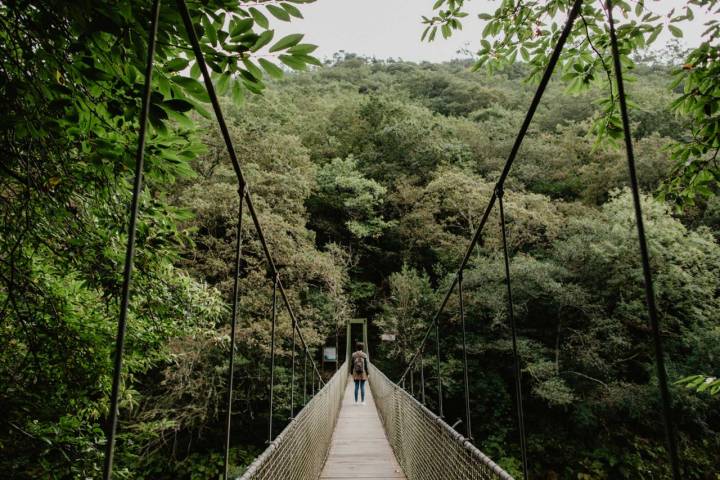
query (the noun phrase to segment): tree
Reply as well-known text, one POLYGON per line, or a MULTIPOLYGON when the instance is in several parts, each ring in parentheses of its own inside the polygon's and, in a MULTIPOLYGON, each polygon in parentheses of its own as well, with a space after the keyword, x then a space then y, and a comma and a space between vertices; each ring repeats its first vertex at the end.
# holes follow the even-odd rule
POLYGON ((412 358, 419 342, 428 325, 435 306, 434 293, 430 285, 429 277, 420 273, 404 264, 400 271, 389 276, 389 297, 382 313, 374 322, 382 332, 395 335, 395 341, 389 342, 383 352, 387 357, 401 362, 401 367, 406 366, 412 358))
MULTIPOLYGON (((673 87, 682 89, 680 95, 670 104, 671 109, 687 118, 691 132, 676 143, 672 151, 676 166, 673 176, 665 183, 662 192, 664 197, 682 204, 692 205, 697 197, 707 197, 715 193, 720 175, 714 161, 720 149, 717 139, 720 128, 717 112, 720 108, 718 92, 720 85, 716 80, 720 55, 720 20, 713 18, 705 24, 704 42, 689 53, 682 68, 678 69, 673 87)), ((513 64, 520 58, 530 66, 528 80, 538 80, 561 31, 562 17, 568 14, 573 2, 569 1, 528 2, 504 1, 492 14, 480 13, 479 18, 486 22, 475 68, 485 66, 494 69, 513 64)), ((599 141, 620 139, 622 135, 617 93, 613 75, 606 7, 592 2, 584 2, 558 63, 558 69, 569 93, 580 93, 599 81, 605 86, 607 93, 602 101, 603 113, 594 123, 593 130, 599 141)), ((627 72, 636 66, 631 55, 653 44, 662 30, 667 30, 675 37, 682 37, 684 31, 678 26, 695 18, 693 9, 699 7, 716 16, 720 11, 719 0, 687 0, 682 6, 671 9, 665 18, 640 0, 634 6, 624 1, 611 2, 617 7, 616 18, 621 19, 617 31, 622 66, 627 72)), ((433 18, 423 17, 423 23, 427 25, 422 38, 433 42, 439 29, 445 39, 462 26, 462 19, 468 15, 464 0, 437 0, 433 6, 437 13, 433 18)))
MULTIPOLYGON (((5 110, 0 126, 0 144, 5 156, 0 167, 0 251, 0 307, 3 320, 0 344, 0 406, 9 425, 0 435, 3 452, 0 469, 12 478, 95 478, 102 462, 104 420, 107 415, 113 341, 117 320, 129 199, 145 70, 151 1, 98 2, 45 0, 4 2, 0 7, 0 92, 5 110)), ((177 464, 158 463, 151 453, 167 445, 164 434, 170 431, 198 439, 197 421, 173 416, 174 410, 145 415, 144 401, 158 392, 150 388, 173 359, 172 348, 195 336, 216 338, 215 329, 227 311, 218 291, 173 265, 192 242, 182 223, 188 219, 188 211, 170 200, 174 186, 195 176, 190 163, 204 150, 191 121, 197 115, 208 116, 206 88, 198 81, 201 72, 188 50, 189 43, 177 8, 162 2, 150 107, 143 194, 141 200, 121 402, 123 411, 117 453, 117 477, 140 478, 143 474, 176 477, 184 474, 177 464), (143 468, 154 461, 157 469, 143 468)), ((297 34, 274 40, 267 13, 285 22, 302 15, 292 3, 245 8, 237 2, 211 1, 187 5, 218 91, 241 102, 247 92, 260 93, 266 87, 263 78, 283 75, 271 57, 297 70, 319 62, 309 55, 315 49, 297 34)))
POLYGON ((358 160, 351 156, 345 159, 336 158, 321 167, 317 175, 317 191, 309 201, 310 207, 314 217, 314 224, 319 232, 327 239, 361 241, 367 238, 378 238, 389 225, 382 217, 382 207, 386 188, 374 180, 366 178, 358 168, 358 160), (339 225, 344 226, 340 231, 336 230, 339 225))

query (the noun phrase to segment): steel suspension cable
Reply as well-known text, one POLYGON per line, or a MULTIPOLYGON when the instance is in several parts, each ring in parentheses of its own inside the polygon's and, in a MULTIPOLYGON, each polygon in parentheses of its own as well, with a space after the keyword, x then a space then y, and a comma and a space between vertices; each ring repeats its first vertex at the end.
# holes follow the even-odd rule
MULTIPOLYGON (((291 305, 273 258, 271 254, 248 188, 230 136, 208 68, 185 0, 176 0, 177 7, 182 18, 185 29, 198 65, 215 114, 218 125, 232 163, 233 168, 239 184, 246 184, 245 201, 256 231, 267 262, 273 275, 278 275, 278 286, 281 297, 301 341, 303 348, 307 350, 307 345, 294 312, 291 305)), ((313 359, 311 357, 311 363, 315 374, 320 382, 324 384, 322 376, 313 359)))
POLYGON ((463 275, 461 270, 458 277, 459 304, 462 329, 462 340, 463 362, 464 385, 466 422, 466 437, 472 439, 470 403, 469 377, 467 351, 466 326, 464 303, 463 280, 463 275))
POLYGON ((614 6, 612 0, 607 0, 607 11, 610 33, 611 47, 619 100, 633 201, 644 281, 644 287, 649 318, 651 323, 655 354, 656 366, 663 411, 665 433, 668 453, 670 460, 673 479, 677 480, 681 479, 680 465, 674 427, 672 420, 672 401, 668 386, 660 324, 657 309, 653 281, 641 204, 627 105, 625 94, 620 55, 612 11, 614 6))
POLYGON ((273 436, 273 405, 274 395, 275 351, 276 316, 277 310, 276 306, 277 294, 277 286, 278 280, 276 275, 273 282, 272 297, 272 315, 271 338, 271 356, 269 398, 269 426, 268 443, 272 442, 273 436))
POLYGON ((235 262, 233 292, 231 326, 231 333, 229 359, 227 399, 227 407, 225 433, 224 466, 224 478, 227 479, 229 466, 229 457, 231 426, 233 393, 234 381, 234 364, 236 341, 236 331, 238 307, 240 268, 242 253, 242 230, 243 208, 243 200, 245 196, 245 184, 243 183, 238 191, 239 199, 235 262))
POLYGON ((304 367, 303 368, 303 405, 307 403, 307 353, 304 353, 303 358, 304 367))
POLYGON ((296 338, 296 330, 294 327, 292 330, 292 343, 291 366, 291 386, 290 393, 291 391, 290 404, 290 415, 289 419, 292 420, 294 417, 294 404, 295 382, 295 368, 296 360, 295 362, 296 338))
POLYGON ((505 278, 507 290, 508 317, 510 322, 512 342, 515 381, 515 385, 517 414, 523 469, 524 480, 528 480, 527 444, 524 423, 522 396, 521 375, 520 363, 517 346, 516 324, 514 316, 509 259, 506 234, 506 224, 503 199, 504 193, 502 187, 498 186, 496 190, 496 195, 498 199, 500 218, 500 224, 504 258, 505 278))
MULTIPOLYGON (((497 184, 503 186, 512 166, 542 97, 552 76, 560 55, 582 6, 583 0, 575 0, 570 10, 566 22, 550 57, 547 65, 513 145, 499 178, 497 184)), ((477 228, 467 248, 458 269, 458 273, 466 267, 497 199, 494 191, 493 192, 477 228)), ((420 344, 425 345, 434 327, 436 327, 440 317, 458 281, 458 274, 456 273, 439 307, 420 344)), ((400 383, 409 370, 407 367, 397 383, 400 383)), ((418 349, 413 360, 418 356, 420 349, 418 349)))
POLYGON ((107 440, 104 459, 103 474, 104 480, 110 480, 112 476, 115 442, 118 418, 119 401, 124 349, 133 265, 140 195, 142 191, 142 185, 146 136, 152 86, 152 79, 156 41, 159 20, 160 0, 154 0, 151 7, 145 75, 145 83, 143 87, 141 112, 135 163, 134 178, 125 257, 122 290, 117 331, 109 416, 107 428, 107 440))

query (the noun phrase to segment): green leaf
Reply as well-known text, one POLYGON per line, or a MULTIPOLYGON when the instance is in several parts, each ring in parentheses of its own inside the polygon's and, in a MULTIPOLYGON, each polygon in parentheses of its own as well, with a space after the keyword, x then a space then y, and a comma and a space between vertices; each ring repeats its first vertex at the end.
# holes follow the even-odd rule
POLYGON ((642 14, 644 6, 644 0, 638 0, 635 7, 635 12, 636 16, 640 16, 642 14))
POLYGON ((683 37, 683 33, 681 29, 673 25, 668 25, 668 28, 673 36, 677 38, 681 38, 683 37))
POLYGON ((294 56, 288 55, 280 55, 279 57, 280 61, 291 68, 295 70, 304 70, 306 67, 305 63, 301 61, 301 60, 294 56))
POLYGON ((221 74, 215 83, 215 88, 218 94, 219 95, 223 95, 227 93, 231 76, 229 72, 225 72, 221 74))
POLYGON ((166 109, 164 104, 163 107, 170 119, 175 121, 181 126, 188 129, 194 129, 194 122, 188 117, 184 114, 180 112, 167 108, 166 109))
POLYGON ((303 18, 302 14, 298 8, 288 3, 280 3, 281 7, 290 15, 297 18, 303 18))
POLYGON ((163 120, 169 119, 168 115, 163 108, 155 104, 151 104, 150 106, 148 118, 149 118, 151 124, 159 134, 164 135, 168 133, 168 129, 163 120))
POLYGON ((249 73, 258 81, 262 79, 263 75, 262 70, 255 65, 250 59, 245 58, 241 61, 246 68, 249 73))
POLYGON ((269 27, 269 22, 266 16, 255 7, 250 7, 249 12, 252 17, 255 21, 261 28, 266 29, 269 27))
POLYGON ((217 45, 218 42, 217 31, 211 21, 207 16, 203 16, 202 23, 205 29, 207 37, 213 45, 217 45))
POLYGON ((655 27, 650 35, 646 40, 646 45, 650 45, 651 44, 656 40, 658 36, 662 31, 662 25, 659 25, 655 27))
POLYGON ((259 50, 268 44, 273 38, 274 34, 274 30, 267 30, 258 36, 259 37, 255 44, 254 44, 250 50, 253 52, 255 52, 259 50))
POLYGON ((189 65, 189 60, 182 58, 178 57, 171 60, 165 64, 164 70, 167 72, 175 72, 183 70, 189 65))
POLYGON ((262 67, 270 76, 274 78, 278 78, 278 79, 283 77, 283 73, 282 69, 266 59, 260 58, 258 61, 262 67))
POLYGON ((249 73, 245 71, 241 71, 242 78, 242 82, 246 89, 256 94, 262 94, 263 89, 265 88, 263 84, 254 81, 249 73), (246 76, 251 78, 246 78, 246 76))
POLYGON ((441 30, 443 38, 447 39, 448 38, 451 36, 451 30, 448 24, 444 24, 441 26, 441 30))
POLYGON ((174 111, 181 112, 185 112, 189 111, 193 109, 193 105, 189 101, 181 99, 169 99, 171 100, 164 101, 162 105, 174 111))
POLYGON ((288 53, 295 54, 301 54, 306 55, 311 53, 318 48, 316 45, 308 44, 299 44, 292 47, 287 50, 288 53))
POLYGON ((199 65, 197 61, 195 61, 192 66, 190 71, 190 75, 191 77, 196 79, 200 78, 200 77, 202 73, 199 65))
POLYGON ((204 85, 197 80, 189 77, 175 75, 171 79, 172 82, 182 87, 187 93, 200 100, 209 101, 204 85))
POLYGON ((230 31, 230 37, 236 37, 246 32, 252 28, 254 21, 252 18, 245 18, 243 19, 235 19, 231 22, 230 31))
POLYGON ((283 50, 296 45, 301 41, 304 36, 303 34, 291 34, 284 37, 277 42, 270 48, 269 52, 276 52, 280 50, 283 50))
POLYGON ((170 97, 171 95, 172 88, 168 79, 167 76, 161 73, 157 73, 153 78, 154 82, 158 84, 158 90, 166 97, 170 97))
POLYGON ((280 20, 285 21, 290 21, 290 16, 288 12, 282 8, 278 7, 274 5, 267 5, 266 8, 272 15, 280 20))
POLYGON ((231 93, 233 101, 239 106, 244 103, 244 90, 240 81, 235 81, 232 85, 232 91, 231 93))
POLYGON ((322 66, 322 64, 318 59, 314 57, 309 55, 299 54, 293 54, 292 56, 306 64, 310 64, 318 66, 322 66))

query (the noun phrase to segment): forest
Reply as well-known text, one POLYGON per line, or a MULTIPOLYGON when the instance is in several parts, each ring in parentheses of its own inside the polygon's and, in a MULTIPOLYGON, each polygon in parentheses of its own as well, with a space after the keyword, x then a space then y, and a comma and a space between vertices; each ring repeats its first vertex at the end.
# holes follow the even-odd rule
MULTIPOLYGON (((294 37, 276 46, 293 72, 243 59, 239 81, 220 73, 215 78, 225 116, 269 243, 304 334, 319 364, 322 345, 334 345, 349 318, 368 318, 373 362, 393 380, 407 367, 474 233, 535 90, 532 65, 515 59, 493 69, 475 69, 473 60, 432 63, 372 59, 341 51, 323 64, 310 55, 314 47, 294 37), (381 342, 382 333, 395 334, 395 342, 381 342)), ((138 121, 145 24, 133 13, 150 2, 120 2, 112 17, 106 7, 47 0, 48 9, 34 9, 30 2, 0 4, 3 101, 0 178, 0 472, 3 479, 98 479, 102 467, 138 121)), ((550 83, 506 184, 505 202, 524 397, 530 479, 669 479, 662 420, 625 153, 617 137, 597 129, 607 110, 601 83, 575 88, 558 73, 550 83)), ((222 469, 223 420, 238 205, 237 182, 197 73, 174 44, 184 42, 178 28, 160 35, 140 211, 122 387, 114 477, 120 479, 217 479, 222 469)), ((692 136, 692 120, 672 106, 689 78, 677 79, 688 53, 677 47, 632 57, 632 75, 627 85, 636 156, 684 479, 720 479, 720 385, 712 381, 720 372, 720 206, 713 161, 688 183, 678 169, 678 145, 692 136)), ((473 434, 474 444, 511 474, 522 478, 498 211, 494 212, 464 275, 473 434)), ((272 281, 256 231, 248 221, 243 226, 231 465, 236 476, 264 449, 267 431, 272 281)), ((448 423, 464 416, 462 351, 458 298, 454 295, 440 320, 443 352, 439 372, 427 356, 427 407, 436 409, 436 377, 441 376, 448 423)), ((291 361, 302 372, 303 356, 292 354, 290 317, 280 311, 274 397, 276 429, 286 423, 291 407, 291 361)), ((299 376, 292 408, 298 410, 314 388, 299 376)), ((247 38, 248 24, 236 23, 234 38, 257 45, 263 35, 247 38)), ((222 33, 207 16, 198 24, 209 39, 222 33)), ((161 25, 181 24, 173 12, 163 10, 161 25)), ((252 21, 267 30, 267 19, 256 9, 252 21)), ((328 379, 335 365, 324 365, 328 379)))

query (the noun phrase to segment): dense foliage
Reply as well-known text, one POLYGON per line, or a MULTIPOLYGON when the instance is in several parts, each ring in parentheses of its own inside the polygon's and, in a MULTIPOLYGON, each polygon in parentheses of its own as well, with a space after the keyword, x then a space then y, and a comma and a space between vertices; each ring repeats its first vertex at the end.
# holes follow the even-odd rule
MULTIPOLYGON (((0 194, 3 224, 0 234, 0 409, 2 416, 0 471, 9 478, 95 478, 101 467, 118 308, 127 221, 150 12, 150 1, 94 2, 6 1, 0 5, 0 90, 3 100, 0 194)), ((224 398, 228 335, 227 278, 232 227, 233 179, 218 166, 217 138, 202 138, 192 120, 201 121, 208 97, 198 79, 199 71, 187 55, 188 43, 177 8, 169 2, 161 9, 144 179, 122 392, 116 478, 210 478, 218 471, 220 397, 224 398), (212 188, 194 191, 205 180, 214 179, 212 188)), ((258 208, 271 227, 273 244, 289 279, 298 278, 288 292, 301 310, 313 343, 328 314, 327 305, 344 305, 340 249, 315 252, 312 234, 303 228, 303 202, 315 177, 303 147, 284 148, 271 158, 245 151, 250 178, 255 181, 258 208), (282 175, 291 175, 296 189, 276 182, 282 175)), ((318 61, 308 55, 315 46, 300 43, 302 34, 274 39, 268 16, 284 22, 302 14, 288 2, 245 9, 236 1, 189 2, 190 12, 219 91, 230 93, 238 106, 247 92, 262 92, 264 73, 275 78, 283 72, 269 57, 298 69, 318 61)), ((243 296, 243 338, 254 338, 269 308, 264 268, 251 241, 244 269, 244 291, 258 293, 243 296)), ((254 421, 255 401, 266 395, 264 385, 250 379, 265 377, 266 351, 245 340, 238 362, 242 367, 236 411, 244 416, 239 425, 254 421)), ((263 136, 263 142, 286 143, 279 132, 277 137, 263 136)), ((240 458, 247 449, 239 448, 233 453, 240 458)), ((284 339, 288 321, 282 316, 284 339)))
MULTIPOLYGON (((720 2, 716 0, 687 0, 669 3, 666 12, 653 2, 614 0, 605 2, 582 2, 577 20, 570 32, 567 46, 561 53, 558 67, 570 93, 581 92, 601 83, 604 87, 597 100, 602 107, 593 124, 593 132, 599 141, 610 142, 618 140, 622 134, 617 88, 614 84, 608 24, 608 4, 613 6, 621 60, 624 69, 631 71, 636 65, 633 55, 656 43, 661 33, 666 31, 676 38, 682 38, 685 29, 701 29, 703 43, 684 53, 674 68, 672 86, 678 94, 667 107, 685 118, 684 132, 675 139, 670 149, 674 165, 673 172, 663 183, 661 193, 663 198, 681 205, 693 204, 697 198, 706 198, 716 193, 720 176, 716 161, 720 150, 720 109, 718 75, 720 52, 720 2), (707 14, 708 20, 701 25, 696 20, 696 12, 707 14)), ((474 68, 488 67, 492 69, 512 64, 520 58, 529 65, 527 79, 539 78, 562 31, 562 27, 575 1, 569 0, 534 1, 503 0, 489 13, 478 14, 482 36, 474 68)), ((421 38, 432 42, 439 32, 446 39, 468 20, 470 9, 465 0, 436 0, 432 6, 435 15, 422 18, 426 27, 421 38)))
MULTIPOLYGON (((258 9, 221 1, 190 3, 224 98, 223 107, 267 237, 307 339, 314 348, 333 342, 337 325, 352 316, 370 317, 374 358, 391 377, 404 368, 437 305, 436 291, 445 288, 479 219, 529 101, 533 86, 522 82, 533 70, 517 62, 493 73, 471 72, 469 61, 435 65, 340 57, 324 68, 263 83, 252 56, 270 77, 279 76, 260 49, 271 46, 268 18, 258 9), (378 344, 378 332, 396 333, 397 342, 378 344), (234 20, 226 22, 216 12, 223 7, 234 20)), ((0 471, 12 478, 96 478, 101 466, 130 189, 149 2, 137 0, 110 7, 92 2, 11 2, 0 6, 3 63, 0 86, 5 104, 1 142, 7 160, 0 164, 2 223, 0 241, 0 471)), ((533 479, 664 478, 667 474, 654 372, 623 153, 596 141, 594 130, 604 107, 592 103, 603 91, 592 85, 570 97, 559 79, 549 89, 510 177, 506 197, 533 479)), ((164 7, 142 202, 123 385, 116 478, 215 479, 221 465, 230 296, 237 215, 237 185, 220 136, 210 118, 174 9, 164 7)), ((669 109, 673 67, 648 59, 636 63, 632 118, 671 379, 685 379, 694 389, 673 385, 686 478, 713 479, 719 471, 718 396, 707 395, 718 372, 720 252, 720 200, 711 196, 687 207, 679 217, 652 195, 675 167, 665 146, 686 140, 687 126, 669 109)), ((478 446, 515 475, 519 467, 508 332, 497 219, 494 215, 466 274, 474 435, 478 446)), ((255 230, 245 223, 231 460, 237 473, 262 449, 266 434, 271 284, 255 230)), ((457 297, 452 299, 442 323, 442 366, 448 419, 461 418, 463 410, 457 297)), ((281 426, 289 411, 291 338, 288 316, 280 314, 276 423, 281 426)), ((293 69, 312 62, 312 48, 293 35, 280 43, 281 61, 293 69)), ((279 21, 300 14, 291 3, 260 7, 279 21)), ((435 369, 427 356, 428 404, 434 409, 435 369)), ((300 376, 294 398, 303 397, 300 376)))
MULTIPOLYGON (((519 327, 532 478, 663 478, 667 475, 652 346, 647 322, 625 159, 622 151, 597 145, 592 130, 597 107, 590 101, 598 92, 569 97, 558 82, 549 91, 511 173, 506 200, 516 311, 519 327)), ((444 291, 481 216, 533 90, 518 81, 528 72, 520 65, 491 75, 466 71, 467 64, 429 65, 372 62, 350 57, 330 68, 283 82, 262 104, 294 100, 285 120, 308 145, 315 162, 336 172, 341 164, 346 174, 336 176, 336 196, 330 201, 322 191, 311 197, 311 226, 323 237, 351 246, 358 259, 351 270, 351 290, 370 296, 366 284, 375 285, 372 300, 358 305, 361 313, 373 319, 373 328, 397 335, 397 341, 377 347, 388 373, 398 375, 406 365, 438 304, 432 288, 444 291), (373 181, 386 191, 380 211, 374 195, 352 195, 354 199, 367 198, 362 218, 356 204, 341 206, 343 192, 374 191, 373 181), (384 225, 381 235, 358 241, 346 223, 350 217, 384 225), (459 98, 474 98, 463 112, 459 98), (317 126, 310 132, 302 127, 309 122, 317 126)), ((665 146, 684 134, 667 105, 672 68, 652 61, 636 66, 639 81, 630 84, 631 94, 642 101, 632 114, 650 243, 672 380, 717 369, 719 251, 713 201, 686 209, 683 218, 675 218, 667 205, 650 196, 674 168, 665 146)), ((464 277, 469 328, 472 406, 477 444, 512 473, 519 474, 517 435, 515 427, 510 344, 497 217, 494 213, 464 277)), ((717 399, 674 386, 683 460, 688 478, 713 478, 717 470, 717 399)), ((446 415, 452 420, 463 416, 461 356, 457 297, 453 297, 442 322, 443 371, 446 415)), ((435 407, 433 343, 425 361, 428 403, 435 407)))

